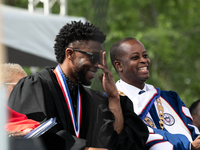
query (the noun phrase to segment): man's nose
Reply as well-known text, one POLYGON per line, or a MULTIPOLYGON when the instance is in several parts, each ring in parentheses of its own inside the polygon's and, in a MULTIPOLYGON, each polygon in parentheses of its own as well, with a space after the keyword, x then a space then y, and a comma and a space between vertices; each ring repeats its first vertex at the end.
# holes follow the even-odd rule
POLYGON ((147 59, 143 57, 141 57, 140 60, 140 62, 145 62, 146 64, 147 60, 147 59))

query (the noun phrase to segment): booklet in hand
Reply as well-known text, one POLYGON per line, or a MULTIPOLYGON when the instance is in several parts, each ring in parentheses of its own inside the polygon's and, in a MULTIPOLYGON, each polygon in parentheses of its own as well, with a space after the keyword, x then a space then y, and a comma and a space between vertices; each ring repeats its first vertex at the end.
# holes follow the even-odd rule
POLYGON ((25 139, 34 138, 38 137, 47 131, 55 125, 57 124, 56 120, 56 116, 55 118, 51 118, 43 123, 39 126, 27 134, 23 137, 25 139))

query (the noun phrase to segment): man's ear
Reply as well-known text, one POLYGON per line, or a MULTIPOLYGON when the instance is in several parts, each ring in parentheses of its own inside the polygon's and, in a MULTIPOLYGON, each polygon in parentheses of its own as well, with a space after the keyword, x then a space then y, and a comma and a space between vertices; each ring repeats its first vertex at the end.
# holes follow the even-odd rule
POLYGON ((74 53, 74 52, 71 48, 67 48, 65 51, 65 57, 71 60, 73 60, 75 56, 74 53))
POLYGON ((122 62, 118 60, 116 60, 115 62, 114 60, 114 65, 118 72, 122 72, 123 70, 122 66, 122 62))

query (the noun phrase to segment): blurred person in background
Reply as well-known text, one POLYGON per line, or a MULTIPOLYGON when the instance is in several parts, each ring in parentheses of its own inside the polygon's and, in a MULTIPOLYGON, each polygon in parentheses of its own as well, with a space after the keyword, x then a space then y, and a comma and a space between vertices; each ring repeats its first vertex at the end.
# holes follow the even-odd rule
MULTIPOLYGON (((5 126, 5 130, 9 132, 8 133, 9 137, 22 137, 38 126, 40 125, 40 123, 36 121, 29 119, 28 119, 26 115, 18 113, 6 106, 6 101, 3 105, 5 104, 5 105, 7 108, 8 117, 7 122, 5 126)), ((27 76, 27 75, 22 66, 16 63, 6 63, 0 65, 0 75, 5 86, 6 98, 6 99, 7 101, 10 95, 10 94, 17 83, 20 79, 27 76)))
POLYGON ((13 63, 4 63, 6 64, 1 64, 0 67, 0 75, 6 87, 6 99, 8 100, 10 94, 14 87, 20 79, 26 76, 27 76, 27 74, 24 70, 19 64, 13 63))
POLYGON ((200 132, 200 99, 192 103, 189 109, 193 119, 193 123, 199 130, 200 132))
POLYGON ((144 82, 149 79, 150 60, 144 46, 141 42, 134 38, 129 37, 118 41, 112 47, 110 51, 110 55, 112 63, 118 74, 120 78, 116 83, 117 88, 120 95, 125 95, 129 97, 133 103, 134 110, 137 115, 141 118, 148 127, 150 133, 144 149, 156 150, 160 149, 165 150, 200 150, 200 134, 196 127, 192 123, 192 118, 189 110, 181 100, 177 93, 173 91, 164 91, 154 87, 153 85, 147 84, 144 82))

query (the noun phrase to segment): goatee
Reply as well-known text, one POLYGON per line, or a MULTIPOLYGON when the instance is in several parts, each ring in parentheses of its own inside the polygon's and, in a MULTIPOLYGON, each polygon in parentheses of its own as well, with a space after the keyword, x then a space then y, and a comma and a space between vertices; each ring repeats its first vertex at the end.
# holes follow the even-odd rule
POLYGON ((91 82, 86 80, 86 74, 81 70, 79 70, 76 72, 77 78, 79 82, 80 83, 86 86, 90 86, 91 84, 91 82))

